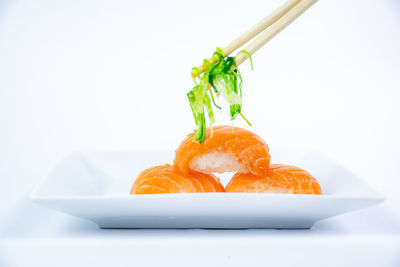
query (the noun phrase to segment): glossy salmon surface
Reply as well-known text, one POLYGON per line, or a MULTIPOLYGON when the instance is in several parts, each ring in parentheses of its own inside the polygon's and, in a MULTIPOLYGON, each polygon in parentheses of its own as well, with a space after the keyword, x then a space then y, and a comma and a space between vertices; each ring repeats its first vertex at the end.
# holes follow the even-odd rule
POLYGON ((168 164, 158 166, 147 169, 140 173, 133 184, 130 194, 150 194, 173 193, 189 193, 212 192, 225 192, 224 188, 217 177, 202 173, 192 172, 185 174, 182 173, 173 166, 168 164))
POLYGON ((239 171, 256 175, 265 175, 268 173, 270 162, 269 148, 266 142, 257 135, 248 130, 238 127, 220 125, 222 126, 215 126, 211 128, 207 128, 205 141, 201 144, 193 140, 193 135, 189 135, 184 139, 176 150, 174 161, 174 165, 183 173, 188 173, 191 169, 192 163, 200 157, 206 155, 215 155, 216 162, 221 156, 226 157, 236 162, 241 166, 234 170, 232 170, 232 163, 225 171, 223 167, 216 170, 211 168, 209 173, 214 172, 222 173, 227 171, 239 171))
POLYGON ((277 193, 300 194, 321 194, 321 188, 317 180, 308 172, 295 166, 279 164, 271 164, 268 174, 263 176, 258 176, 251 174, 236 173, 232 178, 226 187, 226 192, 262 193, 277 193))

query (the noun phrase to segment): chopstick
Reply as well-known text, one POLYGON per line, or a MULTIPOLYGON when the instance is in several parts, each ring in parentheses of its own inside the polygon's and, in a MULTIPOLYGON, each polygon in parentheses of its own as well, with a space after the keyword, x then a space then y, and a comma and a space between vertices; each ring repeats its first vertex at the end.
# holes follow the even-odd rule
POLYGON ((227 56, 253 38, 262 32, 267 28, 274 23, 297 4, 302 0, 289 0, 283 5, 277 9, 275 11, 259 22, 228 45, 223 49, 224 55, 227 56))
MULTIPOLYGON (((299 16, 313 4, 318 0, 289 0, 283 5, 268 16, 259 22, 228 45, 223 50, 223 55, 226 57, 259 34, 261 33, 253 42, 244 49, 247 52, 252 55, 276 35, 299 16)), ((245 61, 249 56, 244 53, 239 53, 235 59, 237 65, 239 65, 245 61)), ((192 71, 192 76, 195 77, 204 71, 206 66, 203 64, 197 68, 197 71, 192 71)), ((218 56, 214 56, 209 59, 210 63, 214 63, 218 60, 218 56)))
MULTIPOLYGON (((298 17, 313 4, 318 0, 302 0, 278 20, 268 28, 258 37, 249 45, 243 50, 247 51, 251 56, 259 49, 264 45, 277 34, 287 26, 298 17)), ((241 53, 236 56, 235 60, 237 65, 239 65, 245 61, 249 57, 245 53, 241 53)))

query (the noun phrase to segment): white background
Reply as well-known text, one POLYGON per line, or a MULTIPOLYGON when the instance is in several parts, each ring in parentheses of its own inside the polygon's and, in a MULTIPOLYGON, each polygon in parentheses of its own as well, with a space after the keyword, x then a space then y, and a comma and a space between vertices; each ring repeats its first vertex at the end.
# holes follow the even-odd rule
MULTIPOLYGON (((281 4, 280 0, 258 1, 160 1, 4 1, 0 2, 0 193, 1 197, 0 218, 5 220, 18 202, 35 184, 42 180, 55 164, 73 150, 115 150, 139 148, 174 148, 187 133, 193 130, 194 124, 185 94, 192 86, 190 75, 191 68, 210 55, 218 45, 222 47, 281 4)), ((302 16, 253 56, 255 71, 250 71, 248 61, 241 66, 244 82, 243 112, 254 125, 251 129, 265 139, 270 146, 272 156, 275 147, 304 147, 318 150, 342 163, 388 198, 378 211, 386 216, 374 224, 390 225, 390 231, 399 235, 400 171, 400 2, 395 0, 375 1, 333 1, 321 0, 302 16)), ((218 115, 218 123, 230 123, 226 112, 218 115)), ((239 118, 234 125, 246 126, 239 118)))

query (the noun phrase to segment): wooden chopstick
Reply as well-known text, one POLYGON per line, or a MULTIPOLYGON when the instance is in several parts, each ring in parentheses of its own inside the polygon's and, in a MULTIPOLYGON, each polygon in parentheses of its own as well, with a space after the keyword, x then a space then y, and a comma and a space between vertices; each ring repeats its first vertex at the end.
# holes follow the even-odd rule
POLYGON ((289 0, 283 5, 277 9, 272 13, 260 21, 232 42, 226 46, 223 50, 225 56, 227 56, 262 32, 267 28, 274 23, 281 17, 285 14, 297 4, 302 0, 289 0))
MULTIPOLYGON (((247 51, 251 56, 259 49, 263 46, 277 34, 297 18, 313 4, 318 0, 302 0, 290 10, 282 16, 273 24, 268 28, 249 45, 243 50, 247 51)), ((245 53, 241 53, 236 56, 235 60, 237 65, 239 65, 245 61, 249 57, 245 53)))
MULTIPOLYGON (((246 51, 251 55, 254 53, 301 14, 317 0, 290 0, 259 22, 228 45, 223 50, 223 55, 227 56, 247 42, 259 34, 262 33, 254 42, 244 49, 246 51)), ((240 53, 236 58, 236 64, 239 65, 248 58, 245 53, 240 53)), ((204 63, 196 69, 198 71, 192 71, 192 76, 195 77, 205 70, 205 65, 204 63)), ((209 59, 210 63, 214 63, 218 60, 218 56, 214 56, 209 59)))

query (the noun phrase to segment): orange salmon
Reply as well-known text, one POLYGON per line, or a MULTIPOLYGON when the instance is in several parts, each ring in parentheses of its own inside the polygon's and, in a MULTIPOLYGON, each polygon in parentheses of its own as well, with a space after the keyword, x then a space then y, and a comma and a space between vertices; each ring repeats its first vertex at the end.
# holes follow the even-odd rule
POLYGON ((168 164, 158 166, 147 169, 140 173, 133 184, 130 194, 149 194, 172 193, 187 193, 210 192, 225 192, 224 188, 220 182, 219 179, 212 175, 194 172, 183 174, 173 166, 168 164))
POLYGON ((192 135, 187 136, 176 150, 174 161, 174 165, 183 173, 187 173, 192 170, 205 173, 211 173, 215 172, 219 173, 237 171, 244 173, 250 173, 256 175, 267 175, 270 163, 269 147, 265 141, 257 135, 248 130, 242 128, 222 125, 223 126, 215 126, 211 128, 207 128, 205 141, 201 144, 194 140, 192 135))
POLYGON ((270 169, 268 174, 263 176, 257 176, 250 174, 236 173, 232 178, 226 187, 226 192, 264 193, 277 193, 300 194, 321 194, 321 188, 318 182, 311 174, 306 171, 294 166, 279 164, 271 164, 270 169))

